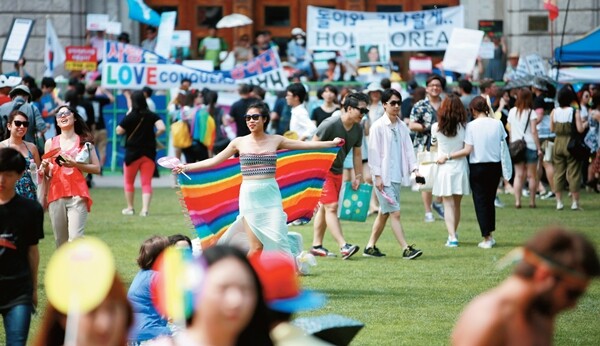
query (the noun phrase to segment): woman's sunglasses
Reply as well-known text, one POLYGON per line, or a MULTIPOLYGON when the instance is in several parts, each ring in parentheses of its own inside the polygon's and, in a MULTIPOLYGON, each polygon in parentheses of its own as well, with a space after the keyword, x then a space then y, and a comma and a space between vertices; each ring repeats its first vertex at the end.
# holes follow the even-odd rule
POLYGON ((256 121, 259 120, 262 115, 260 114, 246 114, 245 116, 245 120, 248 121, 252 120, 251 119, 256 121))
POLYGON ((56 114, 57 119, 58 118, 62 118, 70 115, 73 114, 71 111, 66 110, 61 112, 60 112, 56 114))
POLYGON ((28 126, 29 128, 29 121, 24 121, 14 120, 13 122, 16 127, 20 127, 22 126, 27 128, 28 126))

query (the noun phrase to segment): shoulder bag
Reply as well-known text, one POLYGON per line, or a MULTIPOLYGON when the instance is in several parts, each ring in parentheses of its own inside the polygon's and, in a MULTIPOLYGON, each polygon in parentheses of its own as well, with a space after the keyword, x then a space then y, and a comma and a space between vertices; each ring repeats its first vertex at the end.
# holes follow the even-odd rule
POLYGON ((526 155, 525 157, 527 147, 526 142, 524 138, 530 121, 530 117, 532 110, 530 110, 528 114, 526 125, 523 132, 523 137, 519 140, 514 141, 510 142, 509 147, 510 155, 513 163, 520 163, 526 161, 526 155))
POLYGON ((589 147, 585 144, 583 135, 577 131, 576 124, 575 112, 573 112, 571 124, 571 133, 569 141, 567 145, 567 149, 570 154, 574 158, 579 161, 588 160, 592 153, 589 147))

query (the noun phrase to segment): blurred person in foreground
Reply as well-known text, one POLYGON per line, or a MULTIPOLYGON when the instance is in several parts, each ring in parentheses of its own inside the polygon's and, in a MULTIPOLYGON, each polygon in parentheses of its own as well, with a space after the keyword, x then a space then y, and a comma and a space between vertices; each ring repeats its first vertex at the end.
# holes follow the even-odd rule
POLYGON ((453 331, 451 339, 453 345, 551 345, 556 319, 559 313, 575 307, 579 298, 585 293, 592 279, 600 276, 600 264, 597 253, 592 243, 582 235, 568 231, 559 227, 553 227, 538 233, 526 243, 522 251, 522 257, 513 274, 497 287, 477 297, 466 307, 453 331))

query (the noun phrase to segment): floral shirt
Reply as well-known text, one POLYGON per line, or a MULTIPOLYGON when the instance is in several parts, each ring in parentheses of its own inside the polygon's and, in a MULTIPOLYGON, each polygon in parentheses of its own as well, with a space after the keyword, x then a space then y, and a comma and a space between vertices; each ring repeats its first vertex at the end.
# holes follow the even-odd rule
POLYGON ((410 121, 418 123, 423 125, 430 130, 423 132, 415 132, 415 136, 413 142, 414 148, 426 147, 429 141, 431 135, 430 133, 431 125, 437 121, 437 112, 432 105, 428 98, 426 98, 415 103, 412 109, 410 116, 410 121))

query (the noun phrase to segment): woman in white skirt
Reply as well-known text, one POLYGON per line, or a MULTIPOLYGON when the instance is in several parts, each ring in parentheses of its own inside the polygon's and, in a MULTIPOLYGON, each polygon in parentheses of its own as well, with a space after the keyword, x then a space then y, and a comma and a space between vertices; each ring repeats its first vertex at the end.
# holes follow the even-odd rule
POLYGON ((225 233, 220 240, 227 239, 235 243, 237 234, 241 226, 249 244, 238 244, 249 248, 249 255, 262 250, 279 250, 290 253, 290 248, 287 236, 287 217, 283 209, 281 194, 275 176, 277 158, 276 151, 282 149, 316 149, 334 147, 343 142, 339 137, 331 141, 302 141, 294 140, 278 135, 269 135, 265 133, 270 113, 268 106, 262 102, 258 102, 249 106, 245 119, 251 134, 235 138, 223 151, 211 158, 191 164, 180 165, 174 170, 177 173, 210 168, 224 161, 239 152, 241 169, 243 180, 240 190, 239 203, 239 215, 235 222, 225 233))
POLYGON ((466 121, 466 111, 459 97, 450 94, 442 103, 438 111, 438 122, 431 126, 432 142, 438 144, 438 170, 433 185, 432 194, 441 197, 444 205, 444 217, 448 233, 448 238, 445 245, 449 247, 457 247, 459 243, 457 237, 457 231, 460 220, 461 210, 461 202, 463 195, 470 195, 469 179, 468 175, 469 169, 466 157, 461 157, 454 160, 449 160, 449 154, 462 149, 464 144, 466 121))

